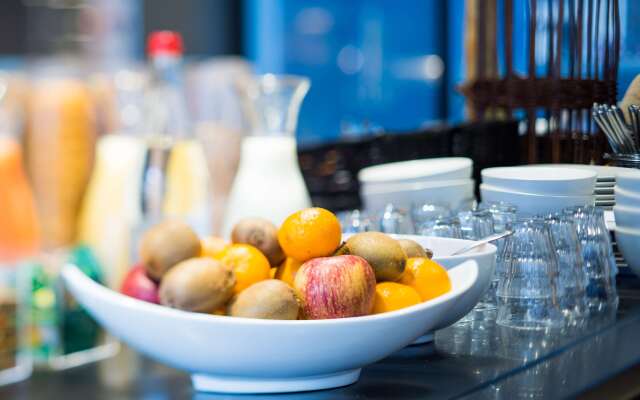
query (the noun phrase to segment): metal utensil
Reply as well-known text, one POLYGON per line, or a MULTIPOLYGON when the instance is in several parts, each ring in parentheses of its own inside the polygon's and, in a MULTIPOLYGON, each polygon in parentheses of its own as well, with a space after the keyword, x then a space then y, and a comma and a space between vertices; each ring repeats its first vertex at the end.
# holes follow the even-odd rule
POLYGON ((452 253, 451 256, 459 255, 467 252, 473 249, 483 245, 500 239, 511 235, 514 232, 510 230, 506 230, 506 231, 499 233, 494 234, 481 239, 467 246, 452 253))
POLYGON ((636 145, 636 147, 640 148, 640 106, 636 105, 630 105, 628 109, 631 121, 631 125, 632 135, 636 145))

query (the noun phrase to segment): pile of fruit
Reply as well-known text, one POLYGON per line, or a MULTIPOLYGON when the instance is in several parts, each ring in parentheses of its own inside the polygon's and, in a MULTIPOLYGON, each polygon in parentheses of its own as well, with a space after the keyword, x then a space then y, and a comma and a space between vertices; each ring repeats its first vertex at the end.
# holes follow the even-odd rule
POLYGON ((297 319, 321 319, 354 317, 397 310, 440 296, 452 288, 446 270, 431 259, 431 253, 412 240, 396 240, 380 232, 357 233, 343 242, 340 223, 334 214, 322 208, 308 208, 290 215, 279 229, 268 221, 257 218, 244 219, 234 227, 230 243, 220 238, 208 237, 201 240, 186 224, 176 221, 166 221, 153 227, 145 233, 141 240, 139 265, 131 269, 123 283, 122 292, 138 299, 188 311, 253 318, 290 320, 297 319))

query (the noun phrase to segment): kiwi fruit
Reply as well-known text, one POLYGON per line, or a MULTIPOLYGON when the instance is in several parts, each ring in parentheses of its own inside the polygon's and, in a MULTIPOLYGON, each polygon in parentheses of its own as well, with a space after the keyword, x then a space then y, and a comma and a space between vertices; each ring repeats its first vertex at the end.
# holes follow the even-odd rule
POLYGON ((232 231, 231 236, 232 242, 252 245, 260 250, 268 259, 271 266, 276 267, 284 261, 285 255, 279 244, 277 236, 278 231, 276 226, 268 220, 260 218, 245 218, 236 223, 232 231))
POLYGON ((419 257, 423 257, 432 258, 433 252, 429 249, 423 248, 420 244, 415 241, 408 239, 398 239, 397 241, 400 245, 406 254, 407 258, 419 257))
POLYGON ((159 294, 161 304, 186 311, 209 313, 213 312, 225 304, 232 296, 236 280, 233 271, 218 261, 208 257, 188 259, 179 263, 166 273, 160 285, 159 294))
POLYGON ((160 281, 168 270, 175 265, 184 260, 199 256, 201 251, 201 243, 195 232, 184 222, 172 220, 167 220, 154 226, 144 233, 140 245, 140 257, 141 261, 144 266, 148 276, 156 281, 160 281))
POLYGON ((374 270, 377 282, 388 281, 395 281, 399 279, 404 271, 407 257, 402 247, 397 241, 382 233, 378 232, 362 232, 352 236, 337 250, 336 255, 344 255, 348 254, 362 257, 369 263, 374 270))
POLYGON ((284 320, 294 320, 298 318, 299 306, 298 301, 294 291, 290 286, 280 280, 270 279, 253 284, 234 297, 228 307, 227 314, 236 317, 284 320))

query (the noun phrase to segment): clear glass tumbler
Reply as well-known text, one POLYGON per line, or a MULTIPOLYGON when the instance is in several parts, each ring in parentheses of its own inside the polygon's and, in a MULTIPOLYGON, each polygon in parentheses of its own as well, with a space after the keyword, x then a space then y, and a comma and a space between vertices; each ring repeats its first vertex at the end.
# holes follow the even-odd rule
POLYGON ((505 245, 504 256, 505 277, 499 281, 497 293, 498 308, 497 313, 497 324, 514 328, 536 330, 558 328, 562 327, 563 321, 558 295, 558 263, 548 228, 543 219, 518 219, 513 226, 514 233, 508 237, 505 245))
POLYGON ((604 218, 601 210, 595 207, 588 206, 586 207, 577 207, 564 210, 565 215, 573 218, 581 248, 585 272, 587 277, 587 281, 585 290, 588 309, 591 315, 615 313, 618 305, 618 298, 615 283, 615 262, 609 233, 604 226, 604 218))
POLYGON ((369 231, 373 230, 372 228, 372 224, 366 213, 360 210, 354 210, 343 212, 338 214, 342 227, 343 232, 348 233, 357 233, 369 231))
POLYGON ((436 203, 419 203, 417 204, 413 204, 411 208, 411 217, 414 227, 414 232, 419 232, 423 224, 441 217, 452 217, 452 210, 447 205, 436 203))
POLYGON ((422 223, 416 233, 417 235, 456 238, 462 238, 461 226, 458 217, 443 216, 442 217, 438 217, 432 220, 428 220, 422 223))
POLYGON ((493 217, 490 211, 486 210, 473 210, 471 211, 463 211, 458 213, 458 217, 461 225, 461 231, 463 239, 474 240, 478 240, 488 236, 494 233, 494 226, 493 217))
POLYGON ((414 232, 410 217, 408 216, 408 212, 391 204, 387 204, 382 213, 378 218, 378 230, 381 232, 395 234, 413 234, 414 232))
POLYGON ((559 273, 558 278, 558 290, 561 309, 568 324, 574 326, 584 319, 588 314, 585 290, 587 279, 582 258, 582 252, 575 225, 572 218, 561 214, 546 217, 546 223, 550 232, 553 246, 557 256, 559 273))

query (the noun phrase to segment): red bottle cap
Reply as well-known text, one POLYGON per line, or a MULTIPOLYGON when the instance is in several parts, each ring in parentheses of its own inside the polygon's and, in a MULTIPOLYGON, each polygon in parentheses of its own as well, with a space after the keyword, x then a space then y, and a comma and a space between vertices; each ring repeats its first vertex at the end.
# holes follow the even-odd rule
POLYGON ((183 51, 183 42, 180 33, 173 31, 155 31, 148 36, 147 45, 147 51, 150 56, 161 55, 159 54, 172 55, 181 55, 183 51))

